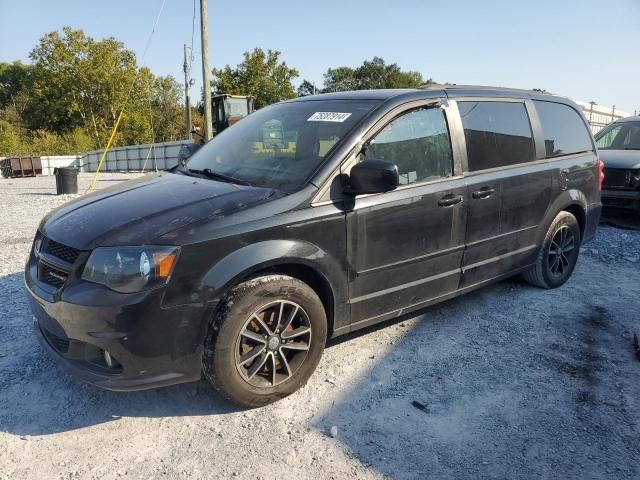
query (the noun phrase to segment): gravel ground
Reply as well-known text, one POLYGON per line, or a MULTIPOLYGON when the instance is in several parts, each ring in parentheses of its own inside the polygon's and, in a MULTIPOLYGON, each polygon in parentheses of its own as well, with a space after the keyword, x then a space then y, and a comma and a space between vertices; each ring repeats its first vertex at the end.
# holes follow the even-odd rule
MULTIPOLYGON (((640 476, 640 363, 633 354, 631 334, 640 327, 640 231, 603 227, 581 256, 573 278, 562 288, 550 291, 533 288, 514 278, 425 310, 422 315, 390 323, 332 343, 307 386, 289 398, 259 410, 241 410, 220 398, 203 382, 135 393, 112 393, 84 385, 63 373, 42 351, 32 333, 30 316, 24 298, 21 273, 37 224, 47 211, 69 199, 55 196, 53 177, 0 181, 0 253, 0 437, 0 479, 85 478, 315 478, 454 478, 459 479, 500 478, 590 478, 631 479, 640 476)), ((103 173, 97 186, 104 187, 126 176, 103 173)), ((91 176, 81 175, 81 189, 87 186, 91 176)))

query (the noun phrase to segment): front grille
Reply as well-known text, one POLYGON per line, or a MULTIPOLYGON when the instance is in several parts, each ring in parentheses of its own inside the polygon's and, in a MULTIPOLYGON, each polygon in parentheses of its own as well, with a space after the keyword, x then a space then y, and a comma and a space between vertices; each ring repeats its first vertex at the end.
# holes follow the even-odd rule
POLYGON ((38 265, 38 279, 43 282, 59 288, 64 284, 68 277, 69 273, 58 269, 40 261, 38 265))
POLYGON ((34 260, 37 264, 37 276, 39 281, 52 286, 58 289, 62 287, 70 275, 73 266, 81 254, 82 251, 55 241, 48 238, 38 231, 34 240, 34 260))
POLYGON ((61 337, 50 332, 41 326, 39 326, 45 338, 50 345, 57 351, 61 353, 67 353, 69 349, 70 342, 68 338, 64 337, 61 337))
POLYGON ((73 264, 81 253, 81 251, 72 247, 67 246, 50 239, 47 239, 44 243, 44 251, 49 254, 58 258, 59 258, 68 263, 73 264))
POLYGON ((631 188, 631 178, 630 171, 622 169, 610 169, 604 168, 604 179, 603 184, 604 188, 631 188))

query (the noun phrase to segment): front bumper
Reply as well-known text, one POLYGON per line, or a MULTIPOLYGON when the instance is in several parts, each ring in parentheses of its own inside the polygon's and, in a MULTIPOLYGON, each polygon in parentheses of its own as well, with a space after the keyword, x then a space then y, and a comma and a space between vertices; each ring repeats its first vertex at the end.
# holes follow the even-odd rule
POLYGON ((602 191, 602 203, 606 206, 614 206, 632 208, 640 208, 640 190, 618 190, 608 189, 602 191))
POLYGON ((32 278, 28 262, 25 272, 25 284, 34 321, 34 329, 43 346, 69 371, 81 380, 105 389, 122 391, 146 389, 200 379, 203 342, 208 314, 205 307, 189 305, 167 308, 162 307, 163 288, 135 294, 119 294, 99 285, 86 282, 72 283, 53 295, 32 278), (104 357, 104 350, 116 361, 108 365, 104 357))

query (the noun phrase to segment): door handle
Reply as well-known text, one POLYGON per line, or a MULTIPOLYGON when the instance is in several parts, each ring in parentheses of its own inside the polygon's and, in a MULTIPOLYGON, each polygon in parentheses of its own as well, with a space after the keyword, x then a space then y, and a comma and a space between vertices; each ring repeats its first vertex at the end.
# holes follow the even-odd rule
POLYGON ((463 197, 462 195, 452 194, 446 194, 438 201, 438 205, 442 207, 447 207, 452 206, 459 203, 463 201, 463 197))
POLYGON ((490 197, 494 192, 495 194, 495 189, 491 187, 484 187, 479 190, 472 192, 472 198, 477 199, 482 199, 490 197))

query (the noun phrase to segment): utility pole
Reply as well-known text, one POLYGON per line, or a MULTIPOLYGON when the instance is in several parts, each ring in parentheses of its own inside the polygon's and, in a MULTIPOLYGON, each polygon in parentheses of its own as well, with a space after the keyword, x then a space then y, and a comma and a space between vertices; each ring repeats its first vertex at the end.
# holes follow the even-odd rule
POLYGON ((192 139, 191 130, 191 108, 189 91, 190 85, 189 71, 189 67, 187 57, 187 47, 184 43, 184 64, 183 64, 185 87, 185 105, 186 133, 187 139, 192 139))
POLYGON ((208 21, 207 8, 207 0, 200 0, 201 37, 202 64, 203 80, 204 102, 204 119, 205 125, 204 140, 209 141, 212 137, 212 115, 211 94, 210 75, 208 57, 208 29, 207 25, 208 21))

